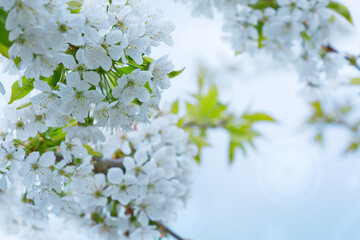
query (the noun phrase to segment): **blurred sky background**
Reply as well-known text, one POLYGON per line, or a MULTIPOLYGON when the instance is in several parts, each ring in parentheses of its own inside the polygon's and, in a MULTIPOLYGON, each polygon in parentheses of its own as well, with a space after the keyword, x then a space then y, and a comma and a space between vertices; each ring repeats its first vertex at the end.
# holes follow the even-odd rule
MULTIPOLYGON (((258 128, 266 137, 257 142, 258 149, 249 153, 245 158, 239 151, 235 162, 230 167, 227 161, 229 138, 226 133, 220 130, 209 131, 211 146, 203 152, 201 164, 195 179, 193 195, 185 209, 179 212, 178 219, 171 227, 181 235, 196 240, 360 240, 360 153, 345 156, 341 151, 349 138, 346 132, 335 128, 327 132, 325 148, 315 144, 312 139, 314 133, 303 124, 311 112, 307 102, 309 94, 304 94, 304 84, 298 82, 298 76, 294 70, 272 62, 269 58, 263 57, 252 58, 245 56, 235 58, 229 44, 222 39, 221 17, 210 20, 203 17, 193 18, 188 8, 171 0, 152 0, 151 3, 161 10, 176 26, 173 36, 174 46, 161 48, 153 52, 154 58, 170 52, 170 57, 178 68, 187 67, 185 72, 173 80, 171 89, 165 92, 163 104, 166 105, 179 98, 183 100, 196 90, 196 72, 200 62, 217 73, 216 81, 221 91, 221 98, 231 104, 231 109, 239 114, 246 110, 267 112, 277 120, 278 124, 260 124, 258 128), (238 69, 229 74, 221 74, 221 70, 230 64, 230 69, 238 69)), ((342 1, 351 11, 354 22, 354 27, 344 24, 333 41, 344 50, 355 53, 360 53, 360 2, 355 0, 342 1)), ((61 228, 54 219, 53 227, 54 235, 49 239, 87 239, 77 235, 72 228, 59 232, 61 228)), ((358 77, 355 71, 346 69, 341 72, 340 78, 358 77)), ((16 239, 11 237, 0 237, 0 239, 16 239)), ((2 73, 2 79, 9 78, 2 73)), ((358 97, 355 91, 354 97, 358 97)))

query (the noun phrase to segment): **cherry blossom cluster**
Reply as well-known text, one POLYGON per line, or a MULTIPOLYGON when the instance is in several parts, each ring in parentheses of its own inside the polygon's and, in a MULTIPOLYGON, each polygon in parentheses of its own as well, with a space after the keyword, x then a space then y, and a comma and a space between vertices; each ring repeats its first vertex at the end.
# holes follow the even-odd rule
MULTIPOLYGON (((37 90, 37 94, 30 101, 33 105, 37 106, 44 115, 45 126, 60 127, 71 125, 76 120, 78 126, 88 126, 93 129, 92 137, 98 136, 95 128, 102 127, 113 129, 131 129, 132 123, 147 121, 150 109, 157 109, 161 95, 161 91, 168 88, 170 84, 168 74, 174 67, 166 55, 155 61, 145 56, 150 54, 152 47, 157 47, 161 43, 172 45, 172 40, 170 34, 173 29, 173 25, 164 19, 161 13, 157 11, 150 11, 148 6, 140 0, 86 0, 82 1, 54 0, 0 0, 0 5, 7 14, 5 27, 9 34, 9 39, 12 43, 8 51, 9 61, 6 69, 11 73, 20 74, 19 84, 21 88, 24 80, 37 90)), ((82 131, 73 130, 71 126, 67 131, 82 131)))
POLYGON ((344 55, 326 47, 328 43, 330 34, 334 32, 334 18, 336 14, 334 10, 328 7, 330 2, 329 0, 239 0, 232 1, 220 0, 190 0, 183 1, 192 5, 195 14, 201 14, 212 18, 215 9, 222 14, 224 19, 223 30, 227 39, 231 42, 233 50, 238 53, 246 52, 253 55, 261 51, 268 52, 272 56, 285 62, 289 63, 297 69, 301 80, 312 85, 321 85, 327 83, 322 80, 336 77, 337 71, 345 64, 344 55))
POLYGON ((196 166, 194 158, 197 154, 197 148, 193 145, 188 143, 189 134, 176 126, 178 119, 174 115, 159 113, 151 119, 151 124, 140 124, 135 126, 135 130, 120 134, 112 134, 108 131, 102 132, 106 138, 105 143, 84 145, 79 137, 67 139, 61 128, 44 128, 36 133, 26 130, 44 124, 34 107, 30 107, 20 110, 6 109, 7 118, 1 123, 0 158, 0 191, 4 191, 17 185, 20 178, 23 188, 23 194, 22 199, 27 218, 46 219, 50 213, 70 215, 77 218, 82 226, 87 226, 104 239, 152 239, 161 237, 160 224, 173 221, 179 208, 183 207, 190 194, 192 182, 192 174, 196 166), (23 125, 23 130, 12 131, 10 127, 15 125, 23 125), (17 115, 22 122, 14 121, 17 115), (12 114, 12 118, 7 117, 12 114))

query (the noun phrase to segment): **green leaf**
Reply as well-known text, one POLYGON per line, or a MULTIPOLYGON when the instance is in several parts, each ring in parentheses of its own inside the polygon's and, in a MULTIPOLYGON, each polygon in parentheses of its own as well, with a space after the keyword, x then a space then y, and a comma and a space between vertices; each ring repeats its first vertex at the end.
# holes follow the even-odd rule
POLYGON ((203 86, 205 82, 206 73, 206 69, 204 67, 200 66, 198 72, 198 77, 197 75, 198 81, 198 92, 201 93, 203 86))
POLYGON ((231 164, 233 161, 236 147, 236 143, 231 140, 230 142, 229 149, 229 163, 231 164))
POLYGON ((232 135, 231 134, 231 139, 229 147, 229 163, 232 164, 234 159, 235 154, 235 150, 239 147, 242 151, 243 155, 245 155, 247 154, 246 150, 244 146, 244 144, 246 141, 246 139, 240 136, 232 135))
POLYGON ((322 107, 320 101, 315 101, 311 103, 312 108, 313 108, 315 118, 316 117, 324 116, 323 115, 322 107))
POLYGON ((310 35, 305 31, 302 31, 301 34, 301 36, 303 39, 304 40, 307 42, 309 42, 311 39, 310 35))
POLYGON ((178 113, 179 109, 179 102, 177 99, 172 105, 171 107, 171 111, 169 112, 176 114, 178 113))
POLYGON ((353 24, 353 21, 350 13, 348 9, 342 4, 335 1, 331 1, 328 5, 327 8, 329 8, 333 10, 344 17, 346 19, 352 24, 353 24))
POLYGON ((74 0, 67 2, 68 8, 71 12, 72 13, 79 13, 82 7, 84 0, 74 0))
POLYGON ((258 42, 258 48, 260 49, 264 46, 263 41, 264 41, 268 38, 264 37, 264 36, 262 31, 264 23, 262 21, 258 21, 258 23, 255 27, 258 32, 258 37, 259 35, 258 42))
POLYGON ((206 141, 206 137, 199 136, 195 136, 192 134, 190 134, 189 140, 190 142, 195 144, 198 148, 198 154, 195 158, 195 159, 199 164, 200 162, 200 157, 202 148, 206 146, 210 146, 208 142, 206 141))
POLYGON ((9 58, 8 51, 10 47, 12 44, 13 43, 9 41, 9 32, 6 30, 5 25, 6 20, 7 16, 8 13, 2 9, 0 7, 0 52, 4 57, 9 58))
POLYGON ((279 5, 278 5, 276 0, 259 0, 255 2, 257 3, 256 4, 250 5, 253 9, 264 10, 267 8, 274 8, 275 10, 279 8, 279 5))
POLYGON ((93 148, 88 145, 84 144, 83 146, 87 149, 88 153, 88 154, 92 155, 96 157, 101 157, 101 155, 93 149, 93 148))
POLYGON ((45 132, 47 136, 54 140, 59 140, 63 141, 61 140, 65 139, 65 137, 66 133, 64 131, 63 133, 63 128, 53 128, 51 127, 45 132))
POLYGON ((30 102, 27 103, 23 104, 16 108, 18 110, 25 108, 33 104, 30 102))
POLYGON ((264 113, 254 113, 252 114, 245 114, 241 117, 244 119, 249 120, 252 122, 262 121, 266 121, 275 122, 275 120, 271 117, 268 115, 264 113))
POLYGON ((360 85, 360 78, 353 78, 350 80, 350 84, 355 85, 360 85))
POLYGON ((4 9, 0 8, 0 22, 4 23, 5 25, 7 17, 8 15, 8 11, 7 13, 4 9))
POLYGON ((61 63, 54 72, 52 76, 48 78, 47 77, 47 82, 49 85, 49 86, 53 88, 56 87, 58 82, 60 82, 63 77, 63 76, 65 72, 64 67, 61 63))
POLYGON ((185 67, 180 70, 176 71, 174 71, 170 72, 168 75, 169 78, 173 78, 177 76, 182 73, 185 69, 185 67))
POLYGON ((323 143, 324 139, 323 140, 323 135, 321 132, 319 133, 315 136, 314 140, 319 143, 323 143))
POLYGON ((136 63, 130 56, 126 56, 126 58, 128 61, 126 64, 133 67, 146 71, 150 69, 149 68, 151 64, 153 61, 154 60, 148 57, 143 57, 143 63, 141 65, 136 63))
POLYGON ((353 152, 357 150, 358 150, 358 149, 360 145, 360 143, 358 142, 352 142, 345 151, 348 152, 353 152))
POLYGON ((142 65, 149 67, 153 61, 154 60, 149 57, 143 57, 143 64, 142 65))
POLYGON ((196 116, 198 113, 198 108, 197 106, 187 102, 186 105, 187 114, 190 116, 196 116))
POLYGON ((10 104, 17 100, 18 100, 24 97, 28 94, 34 89, 33 85, 34 79, 28 79, 24 77, 22 79, 22 87, 19 86, 19 82, 17 81, 13 84, 11 92, 11 96, 10 101, 8 104, 10 104))
POLYGON ((199 105, 200 109, 199 115, 202 116, 209 116, 218 101, 217 96, 218 98, 218 93, 217 89, 215 85, 213 85, 210 89, 206 96, 201 98, 199 105))
POLYGON ((132 66, 128 66, 126 67, 122 67, 117 69, 117 73, 121 75, 124 74, 128 75, 129 74, 133 72, 133 71, 137 69, 137 67, 132 66))

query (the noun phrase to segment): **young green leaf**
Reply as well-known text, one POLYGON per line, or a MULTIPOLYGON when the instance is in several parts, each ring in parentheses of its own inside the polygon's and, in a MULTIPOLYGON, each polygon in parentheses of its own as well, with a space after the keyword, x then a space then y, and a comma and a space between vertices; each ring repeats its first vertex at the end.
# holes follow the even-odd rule
POLYGON ((335 1, 331 1, 328 5, 327 7, 333 10, 344 17, 346 19, 352 24, 353 24, 353 21, 350 13, 348 9, 344 5, 340 3, 335 1))
POLYGON ((310 42, 311 38, 311 37, 306 31, 302 31, 301 33, 301 37, 302 37, 304 41, 309 42, 310 42))
POLYGON ((7 16, 7 12, 0 8, 0 54, 7 58, 9 58, 8 51, 10 47, 12 44, 13 43, 9 41, 9 33, 6 29, 5 27, 5 23, 7 16))
POLYGON ((211 112, 213 111, 215 106, 218 101, 218 93, 217 89, 215 85, 213 85, 208 92, 209 93, 205 96, 200 98, 199 107, 199 115, 203 117, 209 117, 211 112))
POLYGON ((19 82, 17 80, 13 85, 11 91, 11 96, 9 104, 13 103, 15 101, 20 99, 24 97, 28 94, 34 89, 33 85, 34 79, 28 79, 24 77, 22 79, 22 87, 19 86, 19 82))
POLYGON ((185 67, 180 70, 176 71, 174 71, 170 72, 168 75, 169 78, 173 78, 177 76, 182 73, 185 69, 185 67))
POLYGON ((96 157, 101 157, 101 155, 93 149, 93 148, 88 145, 84 144, 83 146, 87 149, 88 153, 88 154, 92 155, 96 157))
POLYGON ((360 85, 360 78, 353 78, 350 80, 350 84, 355 85, 360 85))
POLYGON ((345 151, 348 152, 353 152, 357 150, 358 150, 358 149, 360 145, 360 143, 358 142, 352 142, 345 151))
POLYGON ((252 114, 245 114, 241 117, 244 119, 246 119, 250 121, 250 122, 265 121, 275 122, 275 120, 271 117, 268 115, 264 113, 254 113, 252 114))
POLYGON ((23 104, 16 108, 18 110, 25 108, 32 105, 32 103, 30 102, 26 102, 28 103, 23 104))
POLYGON ((315 141, 319 143, 323 143, 324 142, 323 135, 321 132, 317 134, 316 135, 314 138, 315 141))
POLYGON ((235 153, 236 148, 236 144, 235 142, 231 140, 230 142, 229 149, 229 163, 231 164, 233 161, 235 153))
POLYGON ((58 82, 60 82, 63 77, 63 76, 65 72, 64 67, 61 63, 56 70, 55 70, 53 75, 51 77, 47 78, 47 83, 48 81, 49 86, 53 88, 56 87, 58 82))
POLYGON ((276 0, 260 0, 256 1, 253 1, 257 3, 250 6, 254 9, 262 10, 262 11, 266 9, 267 8, 271 8, 278 9, 279 7, 279 5, 278 5, 276 0))
POLYGON ((177 99, 172 105, 171 107, 171 111, 169 112, 176 114, 178 113, 179 109, 179 102, 177 99))
POLYGON ((135 66, 128 66, 126 67, 122 67, 117 69, 117 73, 120 75, 126 74, 127 75, 131 73, 138 68, 134 67, 135 66))
POLYGON ((84 0, 72 0, 67 2, 68 8, 71 12, 72 13, 79 13, 82 7, 84 0))

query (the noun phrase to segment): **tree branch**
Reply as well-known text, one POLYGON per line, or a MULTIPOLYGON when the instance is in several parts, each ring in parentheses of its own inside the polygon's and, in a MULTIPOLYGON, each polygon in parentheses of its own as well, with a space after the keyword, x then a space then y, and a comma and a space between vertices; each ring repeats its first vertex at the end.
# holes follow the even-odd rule
MULTIPOLYGON (((114 159, 106 160, 102 159, 98 157, 93 157, 92 160, 94 167, 94 172, 97 173, 102 173, 106 174, 108 169, 114 167, 118 167, 124 170, 125 172, 125 167, 123 164, 123 158, 114 159)), ((59 162, 64 159, 63 158, 63 157, 59 155, 56 155, 56 161, 59 162)))
MULTIPOLYGON (((344 57, 346 61, 347 60, 348 61, 350 65, 354 67, 358 70, 360 71, 360 66, 358 65, 356 61, 356 57, 352 55, 348 55, 344 57)), ((333 53, 338 53, 340 52, 329 44, 325 46, 322 46, 322 50, 323 49, 327 52, 325 53, 335 52, 333 53)))
POLYGON ((181 237, 176 233, 168 227, 162 224, 163 223, 158 223, 158 226, 160 229, 161 230, 167 234, 168 234, 174 238, 178 240, 186 240, 186 239, 181 237))
MULTIPOLYGON (((109 168, 116 167, 122 168, 125 172, 125 167, 123 164, 123 158, 113 159, 109 160, 105 160, 98 157, 93 157, 92 161, 93 161, 94 168, 94 172, 97 173, 102 173, 106 174, 109 168)), ((181 237, 176 233, 168 227, 163 224, 159 222, 156 222, 156 224, 162 232, 168 234, 174 238, 178 240, 185 240, 187 239, 181 237)), ((131 207, 126 208, 126 214, 133 215, 133 211, 131 207)), ((60 155, 56 155, 56 161, 59 162, 64 158, 60 155)))

